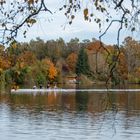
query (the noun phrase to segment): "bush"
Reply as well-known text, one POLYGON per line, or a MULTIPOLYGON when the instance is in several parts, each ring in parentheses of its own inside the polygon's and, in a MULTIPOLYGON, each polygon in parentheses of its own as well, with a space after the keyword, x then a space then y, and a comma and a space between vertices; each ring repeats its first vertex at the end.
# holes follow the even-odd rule
POLYGON ((7 85, 11 85, 12 83, 12 72, 9 68, 9 70, 6 70, 5 73, 5 81, 7 85))
POLYGON ((36 82, 39 86, 40 84, 44 85, 46 80, 44 75, 40 72, 36 77, 36 82))

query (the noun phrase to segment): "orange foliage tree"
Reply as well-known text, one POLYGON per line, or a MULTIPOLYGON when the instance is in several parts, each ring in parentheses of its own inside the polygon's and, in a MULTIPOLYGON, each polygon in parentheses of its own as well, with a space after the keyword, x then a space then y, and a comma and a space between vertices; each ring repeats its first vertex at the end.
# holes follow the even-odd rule
POLYGON ((8 69, 10 67, 11 63, 8 56, 6 54, 4 50, 4 46, 2 45, 0 45, 0 71, 2 71, 8 69))
POLYGON ((74 72, 75 70, 77 59, 78 57, 76 53, 72 53, 67 57, 66 61, 68 65, 70 70, 74 72))
POLYGON ((127 80, 128 78, 128 67, 126 58, 123 52, 121 52, 119 56, 118 67, 117 65, 117 70, 119 74, 121 79, 123 80, 127 80))
POLYGON ((11 64, 11 62, 7 59, 4 57, 0 57, 0 68, 1 70, 5 70, 9 68, 10 68, 11 64))
POLYGON ((34 64, 36 62, 36 58, 34 54, 33 53, 29 51, 26 51, 20 55, 17 60, 17 62, 20 68, 22 68, 26 66, 30 66, 34 64))
POLYGON ((46 58, 47 59, 43 59, 42 62, 42 69, 44 73, 46 73, 49 79, 50 80, 54 80, 57 75, 57 70, 52 61, 46 58))
POLYGON ((101 42, 97 40, 97 41, 92 42, 88 45, 87 49, 90 51, 94 52, 95 53, 102 52, 104 49, 103 50, 102 45, 105 45, 101 43, 103 42, 101 42))

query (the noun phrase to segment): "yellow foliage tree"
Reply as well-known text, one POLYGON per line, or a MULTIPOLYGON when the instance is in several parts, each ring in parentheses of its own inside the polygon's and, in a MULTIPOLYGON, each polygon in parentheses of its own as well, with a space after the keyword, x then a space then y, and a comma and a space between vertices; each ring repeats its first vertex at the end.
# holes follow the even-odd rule
POLYGON ((70 70, 74 71, 76 66, 77 59, 78 57, 76 53, 72 53, 67 57, 66 61, 70 69, 70 70))
POLYGON ((52 81, 57 75, 57 71, 53 63, 52 63, 49 68, 49 72, 48 76, 52 81))
POLYGON ((30 66, 34 64, 36 62, 36 58, 34 54, 32 52, 26 51, 20 55, 17 60, 17 62, 19 66, 19 68, 22 68, 26 66, 30 66))
POLYGON ((5 70, 9 68, 10 68, 11 64, 11 63, 8 58, 7 58, 0 56, 0 69, 5 70))
POLYGON ((121 52, 119 56, 118 61, 117 70, 121 78, 121 79, 126 80, 128 79, 128 67, 127 63, 126 58, 123 52, 121 52))
POLYGON ((45 72, 50 80, 54 80, 54 79, 57 75, 58 74, 57 70, 52 61, 46 58, 42 60, 43 71, 45 72))

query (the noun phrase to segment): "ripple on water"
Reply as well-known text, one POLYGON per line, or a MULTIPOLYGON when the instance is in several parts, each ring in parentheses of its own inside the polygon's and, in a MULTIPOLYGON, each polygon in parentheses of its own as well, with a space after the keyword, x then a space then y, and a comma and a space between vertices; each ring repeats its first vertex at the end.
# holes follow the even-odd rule
MULTIPOLYGON (((139 139, 140 135, 140 123, 139 119, 140 115, 140 109, 137 95, 133 96, 138 100, 134 100, 135 104, 131 104, 127 101, 123 100, 122 104, 122 98, 129 96, 129 94, 114 94, 113 98, 115 102, 120 108, 118 108, 118 113, 110 110, 103 110, 98 100, 102 99, 103 94, 90 94, 86 93, 82 94, 78 93, 78 96, 75 96, 75 94, 71 94, 67 95, 59 94, 58 101, 56 97, 49 95, 41 95, 37 96, 25 95, 16 95, 8 98, 8 102, 4 102, 0 99, 0 135, 2 140, 23 140, 27 139, 40 140, 47 140, 45 139, 54 140, 109 140, 107 139, 118 140, 127 139, 132 140, 139 139), (50 98, 51 104, 48 103, 48 96, 52 96, 50 98)), ((133 98, 128 98, 131 99, 131 103, 133 98)))

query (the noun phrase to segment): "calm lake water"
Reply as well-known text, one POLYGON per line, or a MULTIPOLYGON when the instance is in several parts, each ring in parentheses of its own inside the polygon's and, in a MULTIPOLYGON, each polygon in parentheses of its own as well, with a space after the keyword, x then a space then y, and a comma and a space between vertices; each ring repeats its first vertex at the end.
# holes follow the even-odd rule
POLYGON ((138 140, 140 137, 140 92, 117 92, 107 93, 99 92, 101 93, 91 92, 85 92, 59 93, 49 93, 15 94, 0 94, 0 139, 3 140, 110 140, 108 139, 117 140, 138 140))

